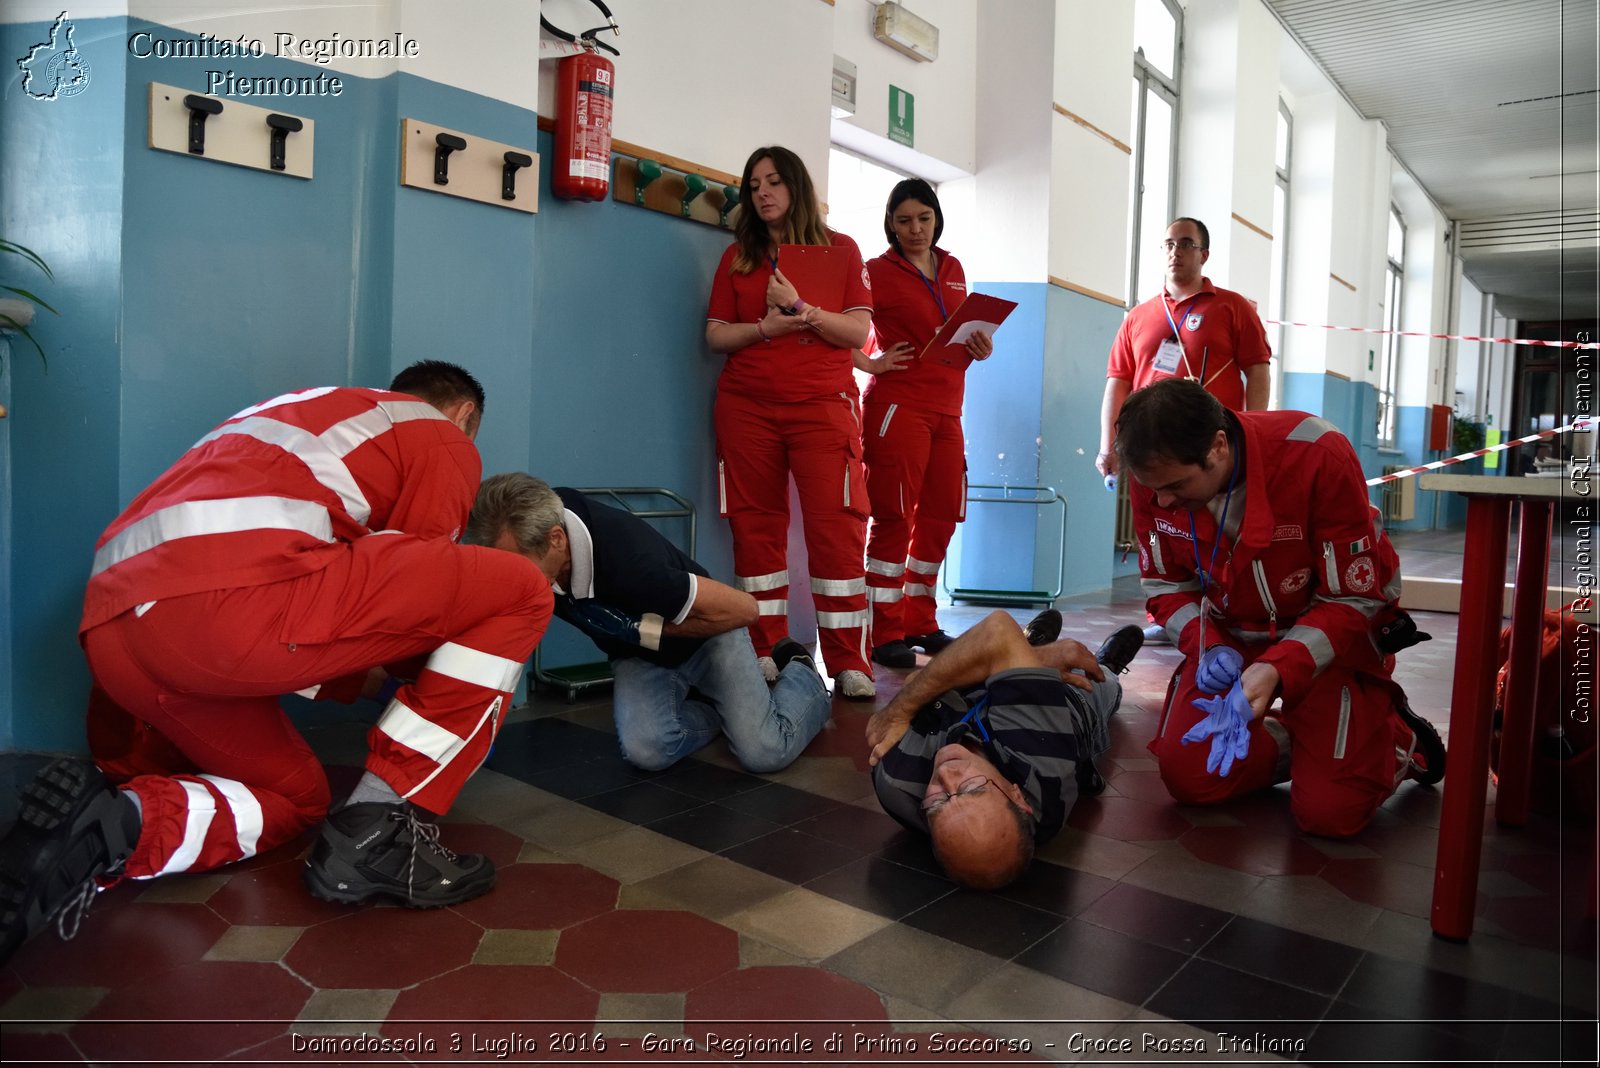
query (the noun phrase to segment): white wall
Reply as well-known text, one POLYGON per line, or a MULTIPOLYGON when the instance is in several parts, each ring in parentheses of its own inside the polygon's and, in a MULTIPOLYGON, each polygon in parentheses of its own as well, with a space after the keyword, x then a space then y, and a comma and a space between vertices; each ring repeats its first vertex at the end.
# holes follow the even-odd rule
MULTIPOLYGON (((1052 108, 1048 274, 1108 296, 1123 297, 1128 272, 1127 233, 1132 155, 1052 108)), ((1056 11, 1052 104, 1058 104, 1131 148, 1133 137, 1129 95, 1134 36, 1133 5, 1117 4, 1095 10, 1082 3, 1058 0, 1056 11)))
MULTIPOLYGON (((1485 342, 1457 342, 1456 380, 1451 393, 1459 389, 1461 396, 1457 412, 1465 417, 1478 418, 1482 410, 1484 397, 1481 380, 1488 347, 1485 342)), ((1487 314, 1486 302, 1480 290, 1464 275, 1459 281, 1458 313, 1453 332, 1463 336, 1482 336, 1487 314)), ((1451 399, 1445 403, 1456 403, 1451 399)))
POLYGON ((976 167, 975 114, 978 7, 967 0, 915 0, 912 6, 916 15, 940 28, 939 55, 933 62, 918 61, 876 40, 871 33, 878 0, 837 0, 833 23, 832 54, 836 54, 857 66, 857 98, 855 115, 835 122, 834 139, 938 182, 956 176, 938 169, 939 162, 956 171, 970 175, 976 167), (908 91, 914 99, 914 143, 909 150, 887 139, 889 85, 908 91), (864 142, 850 136, 857 131, 873 140, 864 142))

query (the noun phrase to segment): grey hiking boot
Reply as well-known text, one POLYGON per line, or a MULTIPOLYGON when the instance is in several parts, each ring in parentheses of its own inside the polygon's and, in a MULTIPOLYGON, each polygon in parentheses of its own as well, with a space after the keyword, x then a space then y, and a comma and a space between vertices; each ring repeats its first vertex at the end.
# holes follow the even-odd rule
POLYGON ((412 804, 368 803, 350 804, 328 816, 303 872, 305 886, 314 897, 335 903, 358 904, 376 896, 387 896, 410 908, 437 908, 465 902, 490 890, 496 881, 494 864, 481 854, 456 854, 440 844, 438 826, 419 819, 412 804))
POLYGON ((54 919, 63 940, 73 938, 98 889, 97 878, 117 876, 138 840, 140 824, 137 806, 109 783, 91 762, 63 758, 46 765, 22 794, 17 822, 0 846, 0 964, 54 919))

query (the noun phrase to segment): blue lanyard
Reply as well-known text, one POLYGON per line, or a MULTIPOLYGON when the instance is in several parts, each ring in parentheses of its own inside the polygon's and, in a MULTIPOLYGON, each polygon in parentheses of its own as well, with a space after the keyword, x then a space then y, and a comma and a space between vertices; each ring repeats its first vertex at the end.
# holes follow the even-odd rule
POLYGON ((1214 568, 1216 556, 1225 533, 1226 519, 1236 481, 1238 466, 1238 455, 1235 449, 1228 487, 1209 561, 1207 567, 1202 567, 1200 555, 1199 541, 1194 521, 1193 509, 1188 510, 1189 523, 1197 573, 1201 586, 1202 601, 1207 601, 1211 575, 1209 568, 1214 568))
MULTIPOLYGON (((1189 363, 1186 350, 1183 345, 1177 322, 1173 317, 1172 310, 1168 306, 1166 298, 1163 293, 1163 308, 1173 332, 1173 336, 1176 341, 1183 356, 1185 369, 1193 376, 1193 370, 1189 363)), ((1192 310, 1193 306, 1204 293, 1197 293, 1189 299, 1188 310, 1192 310)), ((1203 383, 1205 375, 1204 356, 1198 381, 1203 383)), ((1180 308, 1178 319, 1185 318, 1187 311, 1180 308)))
MULTIPOLYGON (((946 320, 950 317, 941 296, 935 280, 930 280, 915 263, 913 263, 902 254, 902 260, 912 268, 932 296, 941 314, 941 320, 946 320)), ((938 262, 937 254, 934 252, 935 274, 937 274, 938 262)))
POLYGON ((988 742, 992 741, 991 735, 982 720, 977 718, 979 712, 986 708, 989 702, 989 697, 986 691, 965 714, 959 722, 964 723, 971 723, 977 730, 983 741, 988 742))

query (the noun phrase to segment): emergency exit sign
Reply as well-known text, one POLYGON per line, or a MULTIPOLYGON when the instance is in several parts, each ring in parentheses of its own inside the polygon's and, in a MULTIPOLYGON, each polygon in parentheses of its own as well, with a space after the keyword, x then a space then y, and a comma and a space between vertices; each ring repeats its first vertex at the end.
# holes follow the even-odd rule
POLYGON ((889 90, 888 136, 891 141, 910 147, 914 146, 914 99, 912 94, 891 84, 889 90))

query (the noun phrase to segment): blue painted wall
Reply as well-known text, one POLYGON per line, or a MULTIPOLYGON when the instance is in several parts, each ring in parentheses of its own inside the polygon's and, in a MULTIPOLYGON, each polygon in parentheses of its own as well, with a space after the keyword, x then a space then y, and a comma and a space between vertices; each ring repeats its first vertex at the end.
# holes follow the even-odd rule
POLYGON ((1114 527, 1114 498, 1105 491, 1092 462, 1098 445, 1100 403, 1104 388, 1106 355, 1123 316, 1121 309, 1048 284, 975 284, 977 290, 1016 301, 1019 306, 995 336, 995 355, 969 372, 964 418, 971 483, 1052 486, 1067 498, 1065 569, 1060 563, 1063 532, 1059 509, 1009 504, 974 504, 953 545, 945 581, 953 588, 1050 591, 1060 579, 1063 596, 1108 588, 1111 582, 1111 544, 1114 527))
MULTIPOLYGON (((11 589, 9 618, 3 620, 14 674, 4 718, 11 744, 24 749, 80 749, 87 678, 75 634, 95 538, 122 503, 117 480, 122 417, 122 232, 127 19, 113 18, 78 22, 74 44, 90 67, 92 81, 80 95, 51 101, 33 100, 20 91, 21 72, 9 62, 0 77, 0 234, 34 249, 53 267, 56 281, 37 286, 40 294, 61 312, 59 317, 42 313, 33 330, 50 358, 48 374, 30 350, 7 362, 11 479, 9 500, 0 503, 12 511, 12 541, 3 563, 11 589)), ((0 25, 0 55, 16 58, 49 36, 49 23, 0 25)), ((186 401, 171 395, 161 400, 160 410, 167 418, 182 417, 186 401)))
MULTIPOLYGON (((1063 596, 1109 588, 1113 577, 1112 544, 1115 526, 1115 496, 1107 492, 1094 464, 1099 442, 1101 401, 1104 393, 1107 355, 1125 314, 1122 308, 1054 286, 1048 286, 1043 388, 1041 394, 1041 433, 1040 482, 1054 486, 1067 498, 1066 549, 1063 596)), ((1057 566, 1059 521, 1041 516, 1035 568, 1041 576, 1054 576, 1057 566)))
MULTIPOLYGON (((1368 478, 1381 475, 1385 466, 1417 466, 1445 454, 1426 449, 1431 411, 1427 406, 1401 406, 1397 412, 1396 449, 1379 451, 1376 442, 1377 392, 1371 384, 1352 382, 1331 375, 1296 372, 1284 374, 1282 407, 1312 412, 1333 421, 1353 442, 1368 478)), ((1401 522, 1388 522, 1390 529, 1417 530, 1460 525, 1459 518, 1438 500, 1439 493, 1418 491, 1415 518, 1401 522)), ((1380 493, 1375 488, 1371 499, 1378 504, 1380 493)))

